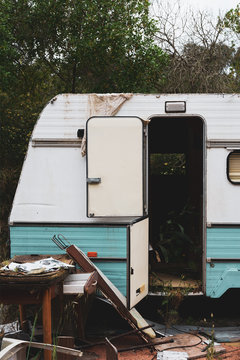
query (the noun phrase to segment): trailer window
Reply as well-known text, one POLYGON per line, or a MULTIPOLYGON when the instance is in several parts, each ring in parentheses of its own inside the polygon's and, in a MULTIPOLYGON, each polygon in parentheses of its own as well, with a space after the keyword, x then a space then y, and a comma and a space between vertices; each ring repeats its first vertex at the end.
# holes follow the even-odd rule
POLYGON ((228 162, 227 166, 228 170, 228 179, 233 183, 240 184, 240 151, 235 151, 231 153, 230 153, 228 157, 228 162))

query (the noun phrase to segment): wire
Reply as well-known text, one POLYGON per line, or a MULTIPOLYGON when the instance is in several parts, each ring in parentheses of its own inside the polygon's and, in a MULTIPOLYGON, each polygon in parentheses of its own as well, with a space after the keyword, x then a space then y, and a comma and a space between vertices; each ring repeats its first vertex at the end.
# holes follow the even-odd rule
POLYGON ((173 326, 171 326, 171 328, 177 331, 191 335, 193 335, 200 339, 202 343, 203 339, 197 334, 194 334, 190 332, 182 330, 179 329, 173 326))
MULTIPOLYGON (((191 335, 193 335, 199 339, 200 339, 200 341, 194 344, 190 345, 182 345, 171 347, 166 348, 160 351, 172 350, 173 349, 179 348, 183 348, 194 347, 200 345, 203 341, 203 340, 199 335, 190 333, 190 332, 185 331, 178 329, 173 326, 171 326, 171 328, 177 331, 191 335)), ((151 359, 153 360, 155 358, 151 359)))

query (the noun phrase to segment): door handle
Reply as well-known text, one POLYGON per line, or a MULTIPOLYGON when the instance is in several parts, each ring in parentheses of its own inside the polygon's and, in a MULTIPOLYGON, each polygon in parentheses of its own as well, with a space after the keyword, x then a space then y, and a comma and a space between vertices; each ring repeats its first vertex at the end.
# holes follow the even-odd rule
POLYGON ((90 184, 97 184, 101 183, 101 178, 87 178, 87 183, 90 184))

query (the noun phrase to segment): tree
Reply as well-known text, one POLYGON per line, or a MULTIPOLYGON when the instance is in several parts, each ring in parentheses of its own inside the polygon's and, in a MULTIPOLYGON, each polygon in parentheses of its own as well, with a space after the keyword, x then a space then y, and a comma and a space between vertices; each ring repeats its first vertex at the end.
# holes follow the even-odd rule
POLYGON ((240 4, 238 4, 236 8, 229 11, 226 14, 222 21, 222 27, 228 30, 229 30, 230 36, 232 40, 232 47, 234 50, 234 54, 231 65, 231 73, 232 78, 234 78, 236 85, 236 91, 239 92, 240 90, 240 49, 239 45, 240 35, 240 4))
POLYGON ((94 0, 85 0, 81 1, 71 0, 3 0, 0 5, 0 75, 1 79, 0 90, 0 96, 1 100, 0 111, 2 130, 1 150, 7 163, 19 163, 23 159, 27 142, 37 115, 49 98, 60 92, 149 92, 156 91, 153 79, 161 77, 161 82, 164 82, 163 70, 167 62, 167 55, 154 43, 153 39, 156 29, 154 22, 148 17, 149 3, 145 0, 120 0, 116 2, 109 0, 100 1, 94 0))
POLYGON ((16 42, 14 46, 24 59, 35 61, 38 59, 49 68, 53 76, 58 79, 61 87, 65 92, 82 92, 153 91, 151 79, 161 71, 167 60, 166 56, 154 42, 153 37, 156 30, 154 24, 148 17, 148 2, 144 0, 120 0, 116 2, 109 0, 100 1, 94 0, 85 0, 81 1, 71 0, 67 1, 59 0, 21 0, 17 2, 13 0, 4 0, 6 16, 11 17, 11 33, 15 35, 16 42))
POLYGON ((29 138, 34 124, 40 111, 48 100, 58 93, 67 92, 151 92, 156 90, 153 79, 161 77, 161 82, 164 82, 163 69, 167 65, 168 57, 154 41, 154 36, 156 29, 154 22, 149 19, 149 3, 145 0, 121 0, 117 1, 107 0, 1 0, 0 5, 0 106, 1 130, 1 163, 3 168, 0 179, 1 197, 1 221, 2 231, 0 241, 4 245, 7 240, 7 219, 22 162, 25 155, 29 138))
POLYGON ((169 55, 170 59, 168 68, 166 74, 166 81, 163 87, 159 87, 161 91, 172 92, 202 93, 225 92, 234 92, 236 89, 236 83, 235 78, 231 76, 230 69, 234 55, 234 49, 230 45, 226 34, 219 18, 215 19, 205 11, 194 12, 189 10, 182 14, 180 1, 177 1, 172 8, 167 2, 165 8, 162 2, 155 2, 155 18, 158 19, 158 30, 156 36, 156 40, 159 44, 169 55))
POLYGON ((224 26, 231 29, 236 34, 239 36, 240 36, 240 2, 235 9, 232 9, 227 12, 223 20, 223 22, 224 26))

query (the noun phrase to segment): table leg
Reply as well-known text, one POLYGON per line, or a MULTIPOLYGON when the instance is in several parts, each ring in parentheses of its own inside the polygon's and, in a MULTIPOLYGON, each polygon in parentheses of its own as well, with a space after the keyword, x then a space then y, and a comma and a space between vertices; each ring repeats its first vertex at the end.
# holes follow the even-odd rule
MULTIPOLYGON (((43 330, 43 342, 48 344, 52 344, 51 324, 51 288, 47 288, 44 292, 42 302, 42 310, 43 330)), ((51 351, 45 350, 44 351, 44 360, 51 360, 52 356, 51 351)))
POLYGON ((23 304, 19 304, 19 311, 20 319, 21 329, 26 332, 27 332, 26 314, 26 312, 23 304))

